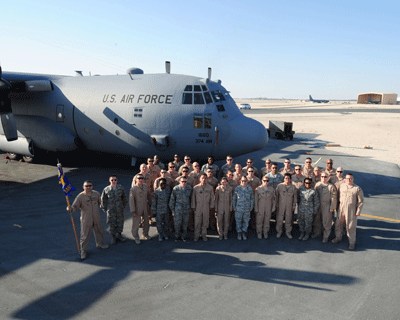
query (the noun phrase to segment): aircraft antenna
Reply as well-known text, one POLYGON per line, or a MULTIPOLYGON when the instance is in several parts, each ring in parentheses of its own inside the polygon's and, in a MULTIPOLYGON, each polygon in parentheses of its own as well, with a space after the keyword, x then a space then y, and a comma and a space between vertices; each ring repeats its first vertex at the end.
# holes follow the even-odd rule
POLYGON ((166 61, 165 64, 166 69, 166 73, 170 74, 170 68, 171 70, 170 61, 166 61))
POLYGON ((212 80, 211 79, 211 76, 212 70, 210 66, 208 69, 208 79, 212 80))

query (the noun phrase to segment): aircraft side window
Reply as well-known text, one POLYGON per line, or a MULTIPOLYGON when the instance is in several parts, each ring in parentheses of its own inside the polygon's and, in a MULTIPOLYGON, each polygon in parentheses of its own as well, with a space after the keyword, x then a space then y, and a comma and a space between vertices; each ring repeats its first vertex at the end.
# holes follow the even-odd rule
POLYGON ((204 92, 204 97, 207 105, 208 104, 213 103, 213 101, 209 92, 207 91, 208 92, 204 92))
POLYGON ((197 92, 201 92, 201 86, 199 85, 194 85, 194 91, 197 92))
POLYGON ((214 101, 218 102, 223 101, 225 101, 225 98, 220 90, 216 90, 211 92, 214 99, 214 101))
POLYGON ((204 101, 202 93, 194 93, 194 104, 204 104, 204 101))
POLYGON ((206 113, 208 114, 204 114, 204 128, 207 129, 211 129, 212 127, 212 114, 210 113, 206 113))
POLYGON ((194 129, 203 129, 203 115, 201 114, 194 114, 194 129))
POLYGON ((184 91, 192 91, 192 85, 188 85, 186 86, 184 91))
POLYGON ((183 93, 182 102, 182 104, 192 104, 192 93, 183 93))

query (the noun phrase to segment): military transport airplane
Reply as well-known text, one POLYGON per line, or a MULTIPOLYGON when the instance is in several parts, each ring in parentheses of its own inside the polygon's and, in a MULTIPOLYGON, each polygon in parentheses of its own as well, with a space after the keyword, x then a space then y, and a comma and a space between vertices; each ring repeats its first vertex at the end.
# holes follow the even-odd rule
POLYGON ((78 71, 76 76, 67 76, 6 72, 0 73, 0 113, 1 117, 0 134, 0 150, 8 152, 11 157, 22 155, 26 161, 32 161, 35 148, 48 151, 69 152, 81 147, 94 151, 128 156, 132 158, 132 165, 136 163, 136 158, 144 158, 157 154, 163 159, 172 159, 175 153, 189 154, 194 158, 205 158, 211 154, 218 160, 229 154, 236 156, 264 148, 269 140, 266 128, 257 121, 244 116, 220 81, 211 81, 211 67, 208 71, 208 78, 174 74, 170 74, 170 63, 166 61, 166 74, 144 74, 142 70, 137 68, 129 69, 125 75, 100 76, 83 76, 78 71))
POLYGON ((311 95, 309 95, 309 98, 310 102, 319 103, 327 103, 330 101, 328 100, 317 100, 313 99, 311 95))

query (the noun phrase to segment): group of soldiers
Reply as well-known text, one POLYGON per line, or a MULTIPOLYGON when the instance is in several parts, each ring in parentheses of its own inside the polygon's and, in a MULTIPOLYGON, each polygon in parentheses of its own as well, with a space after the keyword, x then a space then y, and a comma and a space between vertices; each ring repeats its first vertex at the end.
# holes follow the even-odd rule
POLYGON ((278 171, 278 164, 266 159, 264 168, 259 171, 253 165, 253 160, 249 158, 243 168, 240 164, 234 164, 232 156, 227 156, 226 163, 220 168, 215 164, 212 156, 208 157, 208 162, 201 167, 197 162, 192 163, 189 156, 184 156, 184 162, 180 161, 180 156, 176 154, 173 161, 164 166, 157 156, 147 159, 147 164, 141 164, 139 173, 134 176, 128 198, 122 186, 118 184, 116 175, 111 175, 109 179, 110 185, 105 188, 101 195, 93 189, 92 181, 85 181, 83 185, 84 191, 77 196, 73 204, 66 209, 71 213, 81 209, 81 258, 85 260, 90 233, 93 229, 97 248, 107 249, 108 245, 104 244, 99 212, 99 206, 107 215, 107 223, 111 237, 111 244, 127 241, 122 235, 124 220, 124 211, 128 204, 132 217, 132 233, 135 243, 140 245, 141 239, 150 241, 149 230, 153 217, 155 217, 159 241, 168 240, 168 229, 174 230, 175 241, 188 241, 188 228, 193 228, 195 242, 201 237, 207 242, 207 227, 217 228, 219 240, 228 239, 228 232, 235 223, 238 240, 247 240, 249 225, 255 228, 258 239, 268 239, 271 218, 274 211, 276 216, 276 238, 283 236, 283 222, 286 236, 292 240, 293 213, 297 213, 300 233, 299 240, 321 237, 324 244, 328 242, 335 216, 335 237, 331 243, 340 243, 346 227, 350 250, 355 249, 357 220, 363 205, 363 192, 360 187, 354 184, 354 177, 350 172, 345 175, 341 167, 334 169, 332 159, 326 160, 326 168, 322 169, 312 164, 311 158, 307 158, 303 166, 297 164, 292 168, 290 159, 285 159, 283 168, 278 171), (139 231, 141 226, 144 230, 139 238, 139 231))

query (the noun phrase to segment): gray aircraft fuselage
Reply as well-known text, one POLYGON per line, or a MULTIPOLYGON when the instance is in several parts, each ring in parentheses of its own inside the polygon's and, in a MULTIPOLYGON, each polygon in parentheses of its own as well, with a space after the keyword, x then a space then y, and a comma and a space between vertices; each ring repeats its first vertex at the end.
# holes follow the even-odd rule
POLYGON ((81 145, 90 150, 139 158, 153 157, 156 153, 163 159, 172 159, 175 153, 188 154, 195 158, 203 159, 210 155, 220 160, 228 155, 236 156, 264 148, 268 141, 267 131, 262 124, 243 115, 221 82, 192 76, 169 74, 131 74, 108 76, 79 76, 75 77, 13 73, 4 72, 2 78, 7 80, 15 88, 20 83, 47 81, 51 90, 32 89, 22 90, 13 89, 9 95, 18 133, 18 140, 10 142, 6 140, 2 126, 0 124, 0 150, 28 156, 32 156, 32 145, 43 150, 67 152, 74 150, 81 145))

